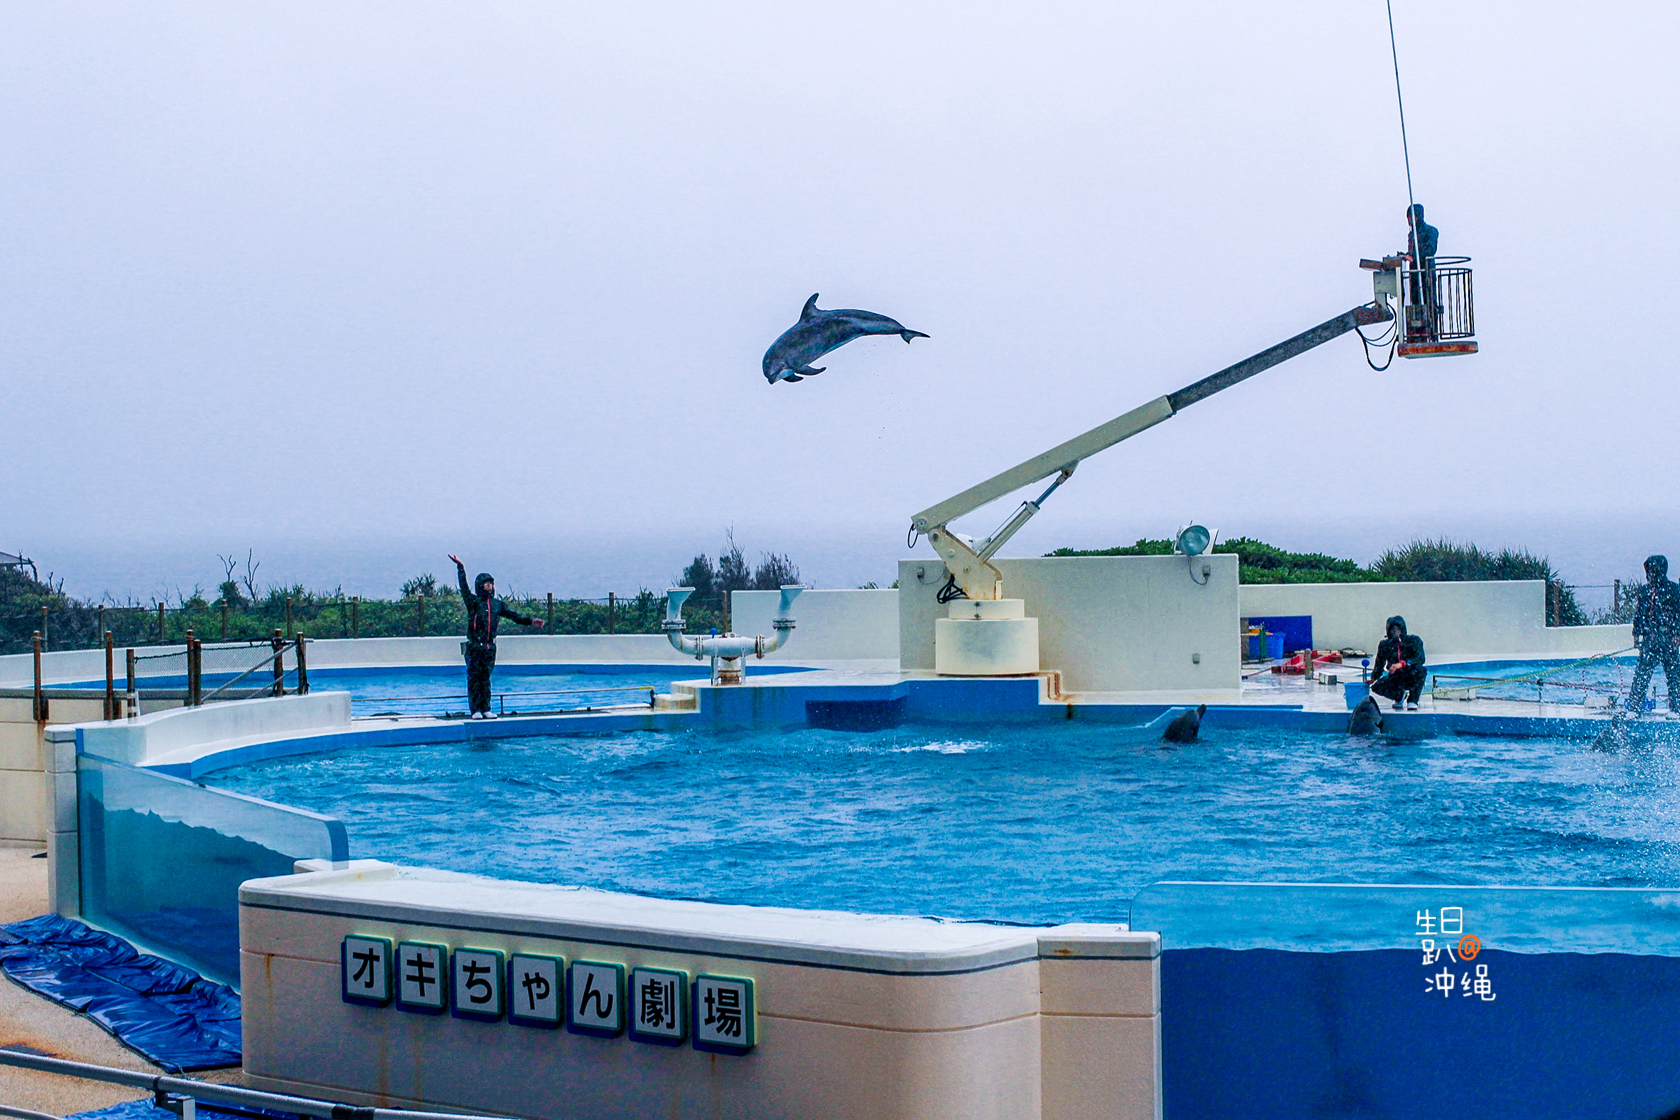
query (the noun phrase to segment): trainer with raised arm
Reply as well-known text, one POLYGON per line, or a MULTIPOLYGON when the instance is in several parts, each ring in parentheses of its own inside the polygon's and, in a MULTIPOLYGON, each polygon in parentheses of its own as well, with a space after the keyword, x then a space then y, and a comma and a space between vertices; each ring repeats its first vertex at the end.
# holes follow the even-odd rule
POLYGON ((463 643, 468 683, 469 718, 497 718, 490 708, 490 681, 496 658, 496 641, 499 619, 507 618, 522 626, 544 627, 544 620, 522 614, 509 608, 505 602, 496 596, 493 577, 488 573, 479 573, 470 587, 461 559, 450 553, 449 559, 456 565, 459 587, 467 613, 467 641, 463 643))
POLYGON ((1680 712, 1680 690, 1676 684, 1676 674, 1680 667, 1680 586, 1668 578, 1668 561, 1664 555, 1651 555, 1644 563, 1647 583, 1637 591, 1632 629, 1634 641, 1640 653, 1627 704, 1627 710, 1636 713, 1642 711, 1647 689, 1657 663, 1662 665, 1668 690, 1670 711, 1680 712))
POLYGON ((1370 692, 1394 700, 1394 711, 1417 710, 1426 677, 1424 643, 1419 636, 1408 634, 1404 618, 1397 615, 1389 618, 1386 625, 1387 635, 1379 644, 1373 663, 1377 675, 1370 684, 1370 692))

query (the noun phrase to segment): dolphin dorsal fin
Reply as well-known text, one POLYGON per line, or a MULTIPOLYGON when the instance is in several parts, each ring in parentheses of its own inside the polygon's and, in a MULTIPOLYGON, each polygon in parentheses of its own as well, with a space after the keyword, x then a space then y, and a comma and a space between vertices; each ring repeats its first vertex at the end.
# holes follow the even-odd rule
POLYGON ((817 313, 816 303, 819 293, 813 293, 805 303, 802 309, 801 316, 801 320, 809 318, 817 313))

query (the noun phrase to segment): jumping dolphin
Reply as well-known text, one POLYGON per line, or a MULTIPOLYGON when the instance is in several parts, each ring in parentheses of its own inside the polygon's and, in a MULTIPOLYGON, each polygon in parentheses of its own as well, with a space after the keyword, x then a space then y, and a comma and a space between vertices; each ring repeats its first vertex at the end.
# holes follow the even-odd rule
POLYGON ((896 320, 872 312, 853 309, 820 310, 816 306, 817 294, 813 294, 805 303, 799 321, 776 339, 763 357, 763 373, 770 385, 781 380, 797 382, 808 376, 823 372, 826 367, 811 367, 811 362, 856 338, 868 335, 898 334, 908 343, 915 337, 930 337, 924 333, 907 329, 896 320))
POLYGON ((1349 718, 1347 732, 1348 736, 1367 737, 1381 733, 1383 722, 1380 710, 1376 702, 1368 695, 1361 699, 1351 712, 1349 718))
POLYGON ((1162 735, 1162 741, 1170 743, 1190 743, 1198 740, 1200 721, 1206 710, 1206 704, 1201 704, 1197 708, 1185 710, 1168 725, 1162 735))

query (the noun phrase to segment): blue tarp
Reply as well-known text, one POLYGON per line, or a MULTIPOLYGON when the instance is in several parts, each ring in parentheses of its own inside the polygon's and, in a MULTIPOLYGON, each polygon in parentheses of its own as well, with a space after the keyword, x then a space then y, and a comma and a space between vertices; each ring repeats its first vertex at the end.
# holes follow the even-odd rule
MULTIPOLYGON (((156 1107, 149 1097, 104 1108, 73 1114, 65 1120, 179 1120, 177 1113, 156 1107)), ((205 1120, 294 1120, 302 1120, 291 1114, 256 1108, 225 1108, 214 1103, 199 1099, 196 1107, 197 1115, 205 1120)))
POLYGON ((0 926, 0 968, 14 982, 87 1016, 146 1059, 174 1073, 234 1066, 241 1063, 240 998, 232 989, 205 979, 191 970, 158 957, 141 953, 122 939, 54 914, 0 926))

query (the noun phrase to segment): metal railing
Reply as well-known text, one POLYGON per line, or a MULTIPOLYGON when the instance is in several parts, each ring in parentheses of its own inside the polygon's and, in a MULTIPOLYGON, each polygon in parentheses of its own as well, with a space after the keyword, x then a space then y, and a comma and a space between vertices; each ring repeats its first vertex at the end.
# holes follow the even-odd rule
POLYGON ((1422 267, 1403 270, 1401 278, 1405 307, 1402 319, 1405 342, 1431 342, 1469 339, 1475 335, 1472 276, 1468 257, 1435 257, 1422 267))
MULTIPOLYGON (((151 1092, 157 1106, 182 1116, 183 1120, 194 1120, 197 1101, 223 1103, 239 1108, 269 1109, 324 1120, 507 1120, 501 1116, 374 1108, 243 1088, 188 1078, 151 1074, 0 1048, 0 1065, 131 1087, 151 1092)), ((0 1112, 30 1120, 49 1115, 0 1105, 0 1112)))
POLYGON ((1633 651, 1632 647, 1576 660, 1565 665, 1547 666, 1527 672, 1502 676, 1431 672, 1431 696, 1437 699, 1504 699, 1544 706, 1547 702, 1547 688, 1554 690, 1552 704, 1569 703, 1591 707, 1595 704, 1613 706, 1618 698, 1627 694, 1629 684, 1617 659, 1633 651), (1580 673, 1580 679, 1568 680, 1560 678, 1563 673, 1580 673), (1601 679, 1589 679, 1587 674, 1596 671, 1603 673, 1601 679), (1531 688, 1533 693, 1532 699, 1526 694, 1531 688))
MULTIPOLYGON (((316 640, 457 635, 465 632, 465 607, 457 593, 390 600, 306 594, 276 597, 262 602, 88 606, 73 604, 33 607, 0 603, 0 654, 28 653, 33 635, 39 632, 45 652, 99 648, 108 631, 118 648, 183 644, 189 630, 204 642, 264 642, 277 629, 287 641, 301 634, 316 640)), ((545 621, 545 634, 659 634, 665 599, 645 591, 627 597, 613 593, 597 598, 569 598, 552 595, 507 597, 510 607, 545 621)), ((730 621, 727 595, 716 593, 692 598, 687 612, 696 627, 728 629, 730 621)))
MULTIPOLYGON (((125 650, 124 688, 120 696, 116 688, 114 634, 106 631, 102 719, 109 720, 140 715, 142 700, 182 701, 189 708, 216 701, 285 695, 289 688, 298 694, 308 694, 307 639, 301 634, 287 640, 276 629, 267 643, 208 647, 189 630, 182 648, 146 655, 131 647, 125 650), (211 653, 212 676, 232 675, 206 695, 204 689, 205 653, 211 653), (285 663, 288 651, 293 655, 290 669, 285 663), (143 684, 148 678, 155 682, 151 688, 143 684), (251 683, 235 688, 252 677, 251 683)), ((52 699, 93 699, 101 694, 86 688, 49 688, 44 682, 42 634, 33 635, 32 718, 38 723, 48 723, 52 699)), ((0 690, 1 696, 20 690, 0 690)))

